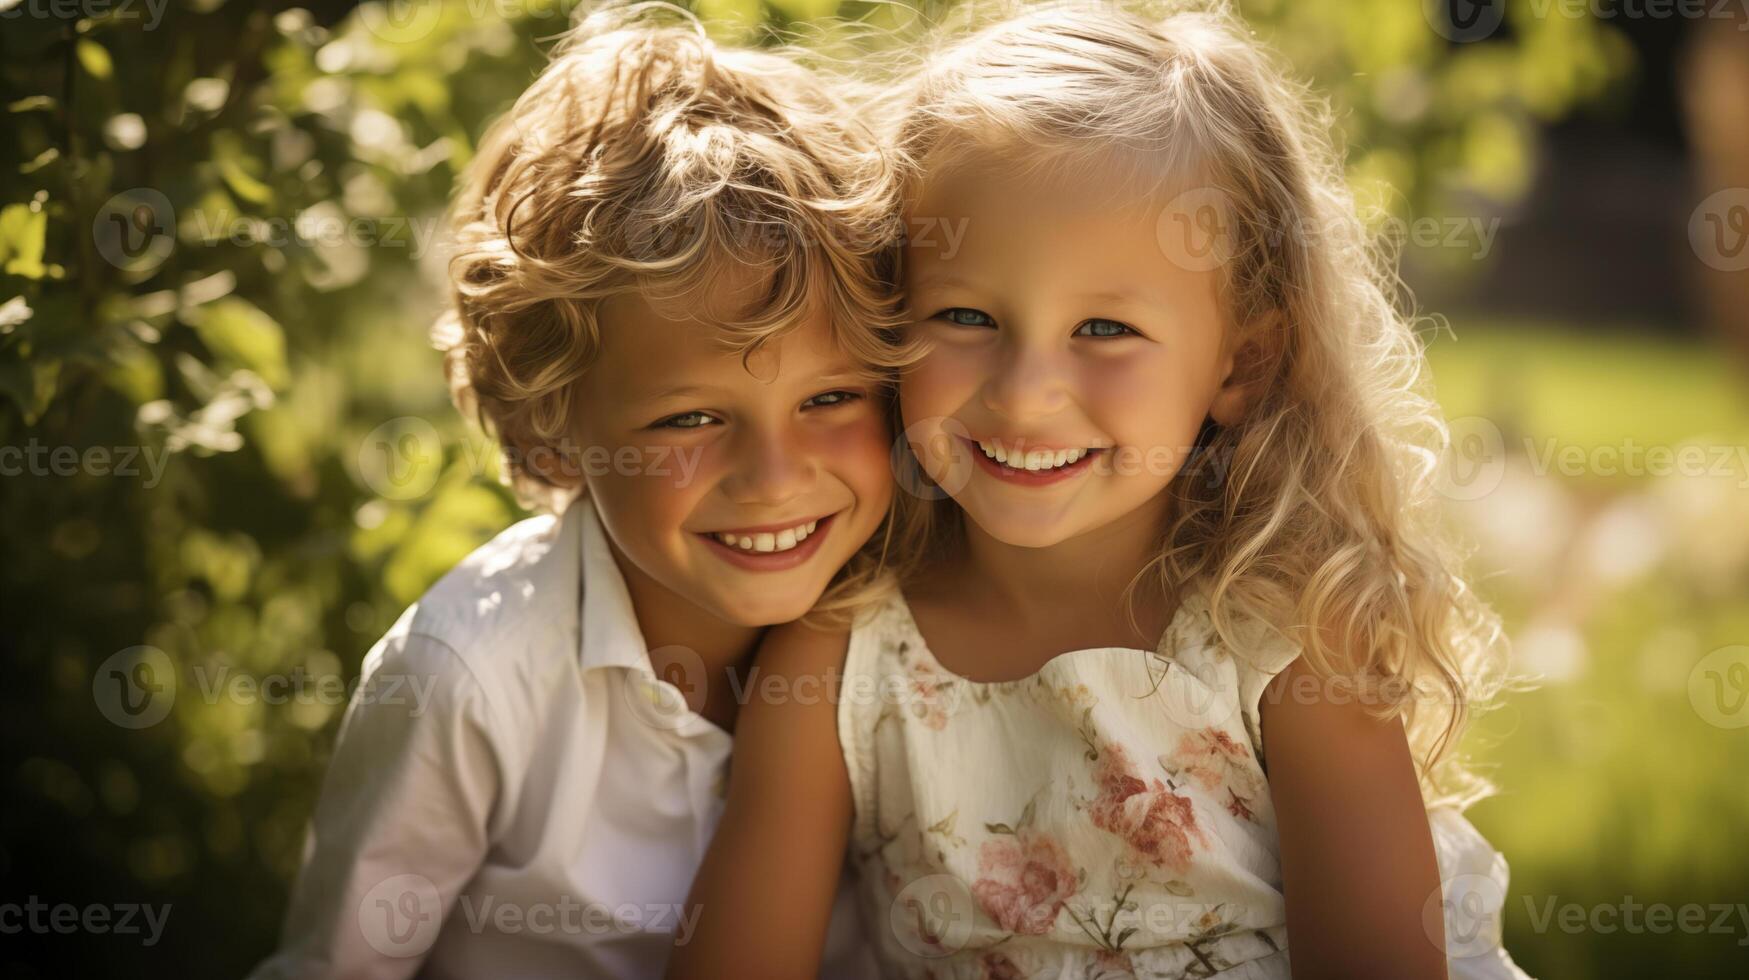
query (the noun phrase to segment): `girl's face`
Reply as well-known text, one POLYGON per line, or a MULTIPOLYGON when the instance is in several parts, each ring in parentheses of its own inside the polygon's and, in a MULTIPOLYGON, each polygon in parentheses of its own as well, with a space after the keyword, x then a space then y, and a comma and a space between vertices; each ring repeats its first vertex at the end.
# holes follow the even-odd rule
POLYGON ((1158 194, 1119 208, 1089 180, 1040 182, 961 170, 932 180, 910 215, 905 277, 914 330, 931 343, 930 354, 902 378, 900 403, 908 440, 928 473, 987 535, 1013 546, 1048 547, 1155 506, 1188 455, 1205 417, 1232 423, 1240 407, 1239 392, 1224 385, 1232 370, 1217 299, 1218 269, 1189 268, 1162 245, 1162 230, 1178 230, 1161 215, 1172 194, 1158 194))

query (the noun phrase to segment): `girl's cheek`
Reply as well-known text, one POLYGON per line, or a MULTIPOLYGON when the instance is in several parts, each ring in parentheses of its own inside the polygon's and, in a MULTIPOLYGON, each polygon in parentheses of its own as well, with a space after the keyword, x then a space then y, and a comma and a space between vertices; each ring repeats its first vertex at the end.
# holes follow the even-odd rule
POLYGON ((1205 382, 1184 364, 1162 352, 1146 357, 1117 358, 1084 364, 1078 373, 1078 402, 1100 416, 1126 418, 1138 422, 1162 422, 1187 414, 1195 414, 1200 421, 1212 394, 1204 390, 1205 382), (1200 399, 1204 404, 1194 405, 1200 399))
POLYGON ((986 382, 990 367, 984 353, 943 344, 938 346, 921 362, 904 375, 900 386, 901 408, 907 422, 939 415, 951 414, 986 382))

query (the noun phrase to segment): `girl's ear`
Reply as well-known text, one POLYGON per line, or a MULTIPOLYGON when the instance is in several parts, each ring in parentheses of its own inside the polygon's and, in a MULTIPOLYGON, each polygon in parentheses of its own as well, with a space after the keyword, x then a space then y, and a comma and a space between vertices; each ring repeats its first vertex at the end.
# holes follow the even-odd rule
POLYGON ((1269 351, 1277 341, 1280 316, 1279 311, 1271 311, 1252 323, 1234 350, 1227 353, 1221 367, 1223 380, 1213 400, 1208 414, 1221 426, 1230 426, 1241 421, 1252 405, 1258 388, 1268 373, 1262 369, 1269 358, 1269 351))

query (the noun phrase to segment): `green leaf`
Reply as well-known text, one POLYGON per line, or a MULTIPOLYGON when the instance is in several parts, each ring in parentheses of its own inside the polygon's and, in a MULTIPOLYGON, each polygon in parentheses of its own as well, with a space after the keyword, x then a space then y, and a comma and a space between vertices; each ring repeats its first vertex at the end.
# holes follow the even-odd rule
POLYGON ((48 273, 43 260, 47 223, 46 211, 32 210, 29 204, 15 203, 0 209, 0 269, 6 273, 32 279, 42 279, 48 273))
POLYGON ((196 329, 202 340, 217 356, 231 360, 254 371, 273 389, 283 389, 289 380, 284 332, 280 323, 245 299, 233 296, 184 312, 184 318, 196 329))
POLYGON ((263 169, 259 160, 249 154, 240 136, 227 130, 215 135, 213 143, 213 161, 226 185, 240 198, 255 204, 269 205, 273 198, 272 189, 255 175, 263 169))
POLYGON ((81 65, 89 75, 98 80, 109 80, 113 75, 113 64, 110 54, 103 46, 88 38, 81 38, 76 45, 76 55, 81 65))
POLYGON ((28 362, 11 361, 0 365, 0 392, 18 405, 26 423, 34 425, 42 416, 52 400, 57 387, 61 361, 37 357, 28 362))
POLYGON ((995 834, 1005 834, 1012 835, 1016 832, 1010 826, 1005 823, 986 823, 985 826, 987 832, 995 834))

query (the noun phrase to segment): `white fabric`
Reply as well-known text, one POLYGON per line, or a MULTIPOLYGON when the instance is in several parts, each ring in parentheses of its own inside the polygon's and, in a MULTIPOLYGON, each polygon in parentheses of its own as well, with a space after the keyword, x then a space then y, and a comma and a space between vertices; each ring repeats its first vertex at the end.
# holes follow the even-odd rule
MULTIPOLYGON (((1082 649, 1055 657, 1029 678, 1003 682, 972 682, 946 669, 931 655, 902 597, 894 596, 856 626, 850 638, 838 726, 855 802, 851 849, 865 924, 887 976, 913 978, 1219 977, 1223 980, 1286 980, 1289 967, 1275 815, 1263 770, 1258 705, 1265 685, 1298 655, 1285 639, 1256 623, 1242 623, 1232 652, 1214 634, 1206 595, 1190 592, 1154 652, 1117 648, 1082 649)), ((1518 980, 1524 976, 1499 947, 1498 920, 1506 882, 1505 862, 1459 813, 1442 810, 1431 819, 1444 880, 1482 894, 1448 893, 1447 915, 1492 901, 1494 934, 1478 933, 1475 922, 1447 945, 1454 979, 1518 980)))
MULTIPOLYGON (((677 689, 654 676, 630 599, 594 508, 582 500, 563 516, 524 520, 472 554, 403 615, 365 660, 364 678, 345 717, 316 811, 304 865, 293 893, 282 948, 255 971, 258 980, 273 978, 653 978, 661 976, 692 880, 720 814, 730 735, 686 708, 677 689)), ((822 975, 833 978, 875 975, 846 884, 840 891, 822 975)))

